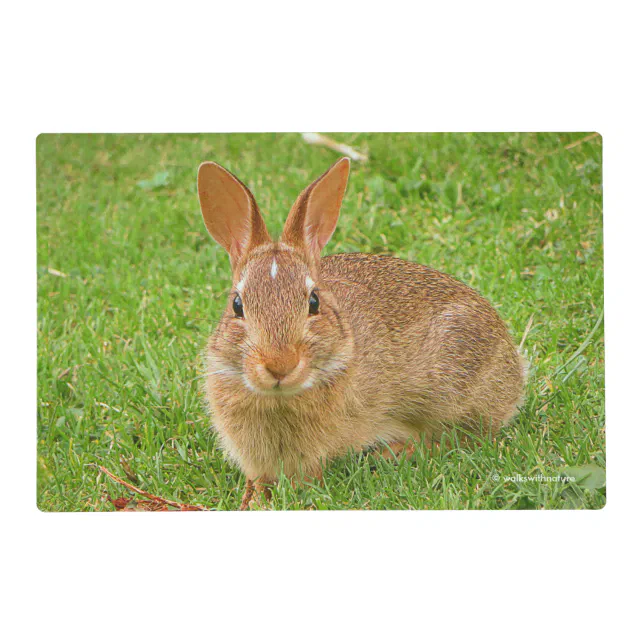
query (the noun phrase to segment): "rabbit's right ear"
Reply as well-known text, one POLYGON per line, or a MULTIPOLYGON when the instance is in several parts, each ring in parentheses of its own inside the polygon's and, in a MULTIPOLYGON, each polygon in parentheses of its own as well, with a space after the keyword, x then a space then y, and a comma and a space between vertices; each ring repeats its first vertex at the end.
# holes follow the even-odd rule
POLYGON ((200 165, 198 173, 198 192, 202 215, 207 229, 212 237, 229 253, 233 267, 237 264, 241 257, 251 248, 270 241, 270 236, 255 200, 249 189, 230 172, 213 162, 205 162, 200 165))

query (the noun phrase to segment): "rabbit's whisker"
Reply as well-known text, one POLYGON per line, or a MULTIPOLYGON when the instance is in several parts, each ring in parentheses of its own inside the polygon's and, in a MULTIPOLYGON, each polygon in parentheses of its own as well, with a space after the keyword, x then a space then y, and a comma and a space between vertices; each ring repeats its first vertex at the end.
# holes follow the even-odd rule
POLYGON ((242 372, 236 369, 222 369, 204 374, 200 377, 207 377, 217 375, 223 375, 238 376, 242 375, 242 372))

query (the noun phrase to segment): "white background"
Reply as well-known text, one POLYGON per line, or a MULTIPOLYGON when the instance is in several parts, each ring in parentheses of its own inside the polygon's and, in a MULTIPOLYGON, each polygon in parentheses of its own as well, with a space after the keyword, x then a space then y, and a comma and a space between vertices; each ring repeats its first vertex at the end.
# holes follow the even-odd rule
POLYGON ((0 628, 6 642, 254 641, 285 642, 434 640, 454 642, 633 641, 641 631, 642 581, 642 254, 642 22, 632 2, 414 2, 236 3, 210 1, 181 9, 177 2, 14 3, 3 8, 0 44, 2 67, 2 266, 2 455, 0 498, 2 505, 2 592, 0 628), (42 514, 36 508, 36 346, 35 139, 40 132, 343 131, 597 130, 604 136, 608 467, 609 499, 605 510, 590 512, 501 512, 42 514))

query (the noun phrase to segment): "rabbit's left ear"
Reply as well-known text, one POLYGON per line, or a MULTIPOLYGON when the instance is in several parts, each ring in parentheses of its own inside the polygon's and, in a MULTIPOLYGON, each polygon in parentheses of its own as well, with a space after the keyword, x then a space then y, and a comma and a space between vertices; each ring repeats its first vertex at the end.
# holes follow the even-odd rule
POLYGON ((314 257, 319 257, 321 251, 330 239, 335 230, 348 181, 350 166, 350 161, 348 157, 344 157, 337 162, 324 174, 315 181, 299 195, 287 218, 281 240, 290 245, 301 248, 314 257))

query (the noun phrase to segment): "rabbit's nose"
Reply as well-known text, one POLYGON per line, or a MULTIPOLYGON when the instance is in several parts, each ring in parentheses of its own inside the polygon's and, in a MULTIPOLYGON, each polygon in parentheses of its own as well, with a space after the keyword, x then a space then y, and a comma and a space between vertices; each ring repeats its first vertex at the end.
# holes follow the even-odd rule
POLYGON ((296 351, 273 358, 269 359, 264 362, 264 366, 269 373, 278 380, 285 378, 289 374, 296 368, 299 362, 299 357, 296 351))

